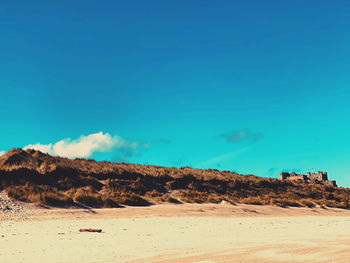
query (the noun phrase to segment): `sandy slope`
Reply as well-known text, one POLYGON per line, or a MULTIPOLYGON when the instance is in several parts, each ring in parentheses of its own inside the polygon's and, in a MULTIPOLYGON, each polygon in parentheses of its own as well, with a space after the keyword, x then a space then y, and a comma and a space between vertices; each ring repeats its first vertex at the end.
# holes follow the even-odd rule
POLYGON ((166 204, 143 208, 130 207, 118 209, 78 210, 48 209, 33 209, 30 220, 17 222, 3 218, 0 222, 0 262, 151 262, 350 262, 350 211, 335 209, 282 208, 266 206, 242 205, 233 206, 228 204, 218 205, 207 204, 203 205, 186 204, 182 205, 166 204), (104 233, 80 233, 79 228, 102 228, 104 233))

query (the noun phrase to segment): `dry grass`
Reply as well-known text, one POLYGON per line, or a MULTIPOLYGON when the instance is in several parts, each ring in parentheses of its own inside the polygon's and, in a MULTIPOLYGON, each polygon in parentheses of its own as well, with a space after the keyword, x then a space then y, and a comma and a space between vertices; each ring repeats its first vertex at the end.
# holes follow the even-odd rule
POLYGON ((310 208, 315 207, 315 203, 308 199, 302 199, 297 202, 302 206, 310 208))
POLYGON ((72 198, 61 193, 59 193, 57 189, 46 186, 41 186, 31 185, 29 182, 24 185, 20 186, 10 186, 4 189, 9 197, 19 200, 24 201, 35 202, 41 205, 47 205, 61 207, 68 207, 74 204, 72 198))
POLYGON ((104 209, 105 208, 118 208, 123 207, 121 206, 114 200, 110 198, 106 197, 102 197, 102 201, 104 209))
POLYGON ((96 207, 102 207, 103 203, 102 200, 101 195, 92 191, 90 191, 86 189, 81 188, 79 189, 78 189, 74 195, 74 201, 87 206, 96 207))
POLYGON ((248 204, 257 205, 261 205, 265 204, 264 200, 262 198, 258 197, 246 197, 248 198, 244 198, 239 200, 241 203, 248 204))
POLYGON ((259 177, 251 175, 241 175, 233 172, 208 169, 193 169, 189 167, 175 168, 120 163, 100 162, 89 160, 54 157, 37 151, 15 149, 0 157, 0 184, 10 197, 20 200, 58 206, 71 206, 75 203, 93 207, 117 207, 121 204, 130 205, 149 205, 153 202, 159 202, 220 203, 223 199, 233 203, 260 204, 264 205, 313 207, 315 205, 334 207, 349 208, 350 198, 350 189, 297 182, 283 181, 276 179, 259 177), (177 193, 176 198, 172 197, 175 190, 177 193))
POLYGON ((122 204, 132 206, 148 206, 152 204, 144 198, 136 194, 132 193, 124 193, 122 194, 116 198, 119 203, 122 204))
POLYGON ((286 199, 271 199, 270 201, 270 205, 273 205, 283 207, 291 206, 292 207, 299 207, 301 206, 300 203, 294 200, 286 199))
POLYGON ((181 204, 181 200, 180 202, 178 199, 171 197, 169 194, 165 194, 161 196, 161 201, 164 202, 176 204, 181 204))

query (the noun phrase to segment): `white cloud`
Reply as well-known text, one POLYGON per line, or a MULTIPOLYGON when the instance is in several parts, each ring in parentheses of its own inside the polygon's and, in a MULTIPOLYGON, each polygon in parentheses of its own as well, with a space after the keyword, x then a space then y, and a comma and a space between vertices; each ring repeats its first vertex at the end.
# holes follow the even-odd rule
POLYGON ((0 156, 4 155, 6 152, 7 151, 0 151, 0 156))
POLYGON ((33 149, 53 155, 70 158, 88 158, 92 156, 95 152, 111 152, 117 149, 135 149, 139 147, 139 142, 130 142, 124 139, 119 136, 112 136, 108 133, 98 132, 100 133, 91 134, 86 136, 82 136, 74 141, 70 138, 61 140, 53 144, 52 143, 44 145, 39 143, 25 146, 24 149, 33 149))
POLYGON ((223 137, 228 141, 226 142, 234 143, 238 143, 244 141, 258 141, 264 138, 264 134, 260 132, 253 132, 247 129, 242 129, 240 130, 236 130, 226 134, 222 134, 221 137, 223 137))

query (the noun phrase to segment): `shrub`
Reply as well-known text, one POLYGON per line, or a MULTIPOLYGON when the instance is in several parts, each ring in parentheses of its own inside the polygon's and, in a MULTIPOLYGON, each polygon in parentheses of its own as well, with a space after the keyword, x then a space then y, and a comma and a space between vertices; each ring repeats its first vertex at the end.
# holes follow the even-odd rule
POLYGON ((294 200, 284 199, 271 199, 270 201, 270 205, 273 205, 283 207, 291 206, 292 207, 300 207, 300 204, 294 200))
POLYGON ((157 190, 153 189, 153 190, 146 193, 146 195, 150 197, 151 198, 162 197, 162 193, 159 193, 157 190))
POLYGON ((164 194, 161 198, 161 201, 166 202, 177 204, 181 204, 182 203, 178 200, 174 198, 169 196, 168 194, 164 194))
POLYGON ((122 204, 132 206, 147 206, 151 205, 151 203, 147 201, 147 200, 136 194, 132 193, 126 193, 128 194, 123 194, 118 197, 117 196, 117 201, 122 204))
POLYGON ((167 201, 171 203, 177 204, 181 204, 181 201, 178 200, 174 198, 170 197, 169 197, 167 201))
POLYGON ((39 202, 40 204, 53 206, 60 207, 64 207, 73 206, 74 204, 74 203, 73 199, 67 196, 60 196, 59 194, 51 192, 46 192, 41 194, 40 193, 39 202))
POLYGON ((349 208, 349 204, 346 202, 338 202, 334 200, 330 200, 324 199, 320 201, 320 205, 321 205, 333 208, 338 208, 347 209, 349 208))
POLYGON ((74 195, 74 199, 75 201, 87 206, 94 207, 101 207, 103 204, 100 194, 95 193, 79 188, 74 195))
POLYGON ((240 200, 241 203, 253 205, 263 205, 264 203, 261 198, 257 197, 246 197, 248 198, 244 198, 240 200))
POLYGON ((52 188, 47 186, 39 186, 26 183, 25 185, 19 186, 10 186, 5 189, 5 191, 9 197, 22 201, 36 202, 42 205, 47 205, 61 207, 66 207, 74 205, 72 198, 59 193, 56 188, 52 188))
POLYGON ((190 190, 186 189, 188 190, 183 190, 179 192, 182 201, 189 203, 204 203, 208 201, 208 194, 203 192, 196 191, 190 190))
POLYGON ((307 199, 302 199, 297 202, 302 206, 306 207, 311 208, 315 207, 315 203, 307 199))
POLYGON ((207 202, 217 204, 222 202, 223 199, 224 201, 225 197, 226 196, 220 195, 213 193, 214 194, 210 194, 207 199, 207 202))
POLYGON ((121 207, 117 202, 110 198, 103 197, 102 199, 103 207, 106 208, 116 208, 121 207))
POLYGON ((9 186, 5 188, 5 192, 8 196, 8 197, 18 200, 22 201, 26 201, 27 200, 24 196, 23 191, 22 192, 20 188, 19 190, 16 186, 9 186))

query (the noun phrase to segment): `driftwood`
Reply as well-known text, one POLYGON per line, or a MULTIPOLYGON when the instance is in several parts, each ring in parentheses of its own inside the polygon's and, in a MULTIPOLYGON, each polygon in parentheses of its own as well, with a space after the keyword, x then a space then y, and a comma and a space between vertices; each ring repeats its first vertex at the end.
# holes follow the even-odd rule
POLYGON ((80 229, 79 232, 96 232, 101 233, 102 231, 102 229, 93 229, 89 228, 91 229, 80 229))

